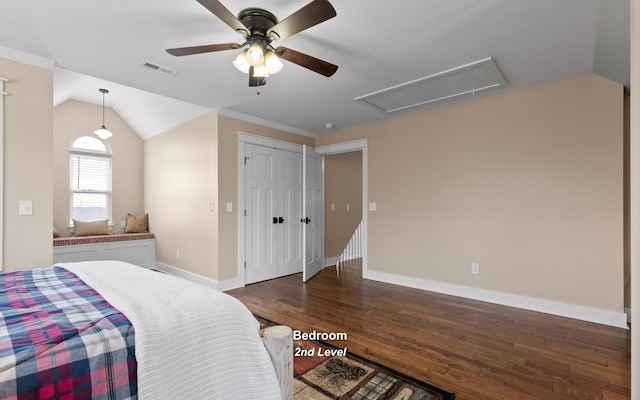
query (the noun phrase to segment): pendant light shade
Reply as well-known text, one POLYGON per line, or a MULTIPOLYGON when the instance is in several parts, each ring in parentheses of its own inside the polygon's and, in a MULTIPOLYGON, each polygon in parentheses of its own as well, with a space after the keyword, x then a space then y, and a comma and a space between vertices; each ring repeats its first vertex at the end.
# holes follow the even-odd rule
POLYGON ((107 139, 111 137, 113 135, 112 134, 103 124, 102 127, 98 129, 95 131, 94 132, 99 138, 103 139, 107 139))
POLYGON ((237 69, 246 74, 248 74, 251 66, 249 63, 247 59, 247 50, 242 51, 233 62, 233 64, 237 69))
POLYGON ((280 71, 283 67, 283 65, 274 51, 268 51, 264 57, 264 66, 268 74, 274 74, 280 71))
POLYGON ((105 123, 105 94, 109 93, 110 92, 106 89, 99 89, 103 96, 102 113, 103 117, 102 126, 94 132, 98 137, 105 140, 111 137, 112 133, 106 128, 105 123))
POLYGON ((249 64, 255 67, 260 66, 264 64, 264 51, 262 45, 259 43, 254 43, 249 46, 247 53, 247 60, 249 64))

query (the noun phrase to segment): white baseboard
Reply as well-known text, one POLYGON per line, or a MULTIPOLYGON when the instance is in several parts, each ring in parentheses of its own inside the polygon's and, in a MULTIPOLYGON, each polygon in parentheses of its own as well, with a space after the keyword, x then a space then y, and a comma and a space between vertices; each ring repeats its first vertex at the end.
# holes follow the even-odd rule
POLYGON ((630 323, 631 323, 631 308, 625 307, 624 311, 627 316, 627 322, 630 323))
POLYGON ((201 276, 181 269, 176 267, 161 263, 156 261, 154 268, 158 270, 166 273, 172 275, 203 285, 216 290, 219 290, 219 282, 201 276))
POLYGON ((336 265, 340 258, 341 257, 333 257, 329 258, 325 258, 324 268, 325 267, 327 267, 336 265))
POLYGON ((218 282, 218 290, 222 291, 226 291, 234 289, 243 287, 245 286, 243 281, 238 277, 239 278, 235 278, 218 282))
POLYGON ((165 273, 179 277, 208 287, 220 291, 225 291, 237 288, 244 287, 243 281, 242 283, 239 278, 230 279, 223 281, 218 281, 203 277, 197 274, 192 273, 173 266, 161 263, 156 261, 154 268, 165 273))
MULTIPOLYGON (((631 311, 628 307, 621 313, 606 310, 547 300, 476 288, 439 282, 370 270, 365 270, 362 278, 393 284, 455 296, 507 306, 571 318, 612 326, 627 329, 631 316, 631 311)), ((215 281, 170 265, 156 262, 154 268, 160 271, 189 280, 216 290, 223 291, 244 287, 244 283, 237 278, 223 281, 215 281)), ((326 266, 335 265, 325 262, 326 266)))
POLYGON ((624 312, 617 312, 559 302, 470 287, 427 280, 371 270, 365 270, 362 278, 388 283, 450 295, 523 309, 587 321, 622 328, 628 329, 627 316, 624 312))

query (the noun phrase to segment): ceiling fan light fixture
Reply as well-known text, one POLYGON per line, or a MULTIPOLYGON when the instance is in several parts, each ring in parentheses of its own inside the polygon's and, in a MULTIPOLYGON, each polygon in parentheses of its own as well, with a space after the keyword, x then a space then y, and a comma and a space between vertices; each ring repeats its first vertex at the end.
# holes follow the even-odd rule
POLYGON ((264 65, 266 69, 267 73, 272 75, 280 71, 283 67, 283 63, 279 59, 277 55, 272 51, 268 51, 265 56, 264 65))
POLYGON ((258 43, 254 43, 249 46, 247 53, 247 60, 251 66, 258 67, 264 63, 264 54, 263 47, 258 43))
POLYGON ((254 67, 253 72, 253 77, 269 77, 270 75, 268 71, 264 65, 262 65, 254 67))
POLYGON ((248 74, 251 66, 247 58, 247 50, 242 51, 233 62, 233 65, 240 71, 246 74, 248 74))
POLYGON ((283 68, 280 58, 288 61, 327 77, 331 76, 337 71, 338 66, 303 53, 281 46, 274 49, 271 43, 292 36, 336 16, 336 11, 328 0, 313 0, 281 21, 272 13, 264 9, 255 7, 243 9, 235 16, 218 0, 196 0, 235 31, 241 34, 245 40, 244 44, 232 43, 223 43, 166 49, 169 54, 176 56, 182 56, 230 50, 235 50, 247 47, 233 62, 234 66, 242 72, 250 75, 249 82, 250 87, 260 86, 266 84, 266 80, 261 78, 277 73, 283 68))

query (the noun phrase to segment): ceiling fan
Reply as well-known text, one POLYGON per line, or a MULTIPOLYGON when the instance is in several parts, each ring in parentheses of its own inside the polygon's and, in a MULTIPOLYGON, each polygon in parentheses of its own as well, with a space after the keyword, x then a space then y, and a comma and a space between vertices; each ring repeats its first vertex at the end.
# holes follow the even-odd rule
POLYGON ((282 67, 281 58, 325 76, 330 77, 337 71, 338 66, 303 53, 281 46, 274 48, 271 42, 284 39, 336 16, 336 12, 332 5, 326 0, 314 0, 280 22, 270 11, 259 8, 248 8, 241 11, 236 17, 217 0, 196 0, 233 29, 243 35, 245 39, 244 44, 232 43, 226 43, 166 49, 169 54, 180 56, 245 48, 232 63, 241 71, 249 74, 249 86, 261 86, 266 84, 266 77, 279 71, 282 67))

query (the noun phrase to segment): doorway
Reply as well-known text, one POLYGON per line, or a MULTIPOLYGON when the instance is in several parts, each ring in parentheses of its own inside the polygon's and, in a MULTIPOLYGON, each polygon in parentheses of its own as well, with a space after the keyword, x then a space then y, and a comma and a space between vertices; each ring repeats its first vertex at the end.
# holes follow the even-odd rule
MULTIPOLYGON (((361 214, 361 240, 362 244, 361 251, 361 271, 362 277, 366 278, 368 274, 368 248, 367 244, 368 220, 368 156, 367 139, 359 139, 359 140, 316 147, 316 151, 321 155, 326 156, 334 155, 357 152, 361 153, 362 177, 361 214)), ((331 209, 330 198, 329 200, 328 208, 331 209)), ((346 203, 344 206, 346 210, 346 203)))
POLYGON ((325 201, 325 261, 326 266, 336 265, 337 269, 348 269, 357 266, 360 271, 361 255, 361 224, 363 212, 362 205, 362 151, 342 153, 324 156, 325 201))

